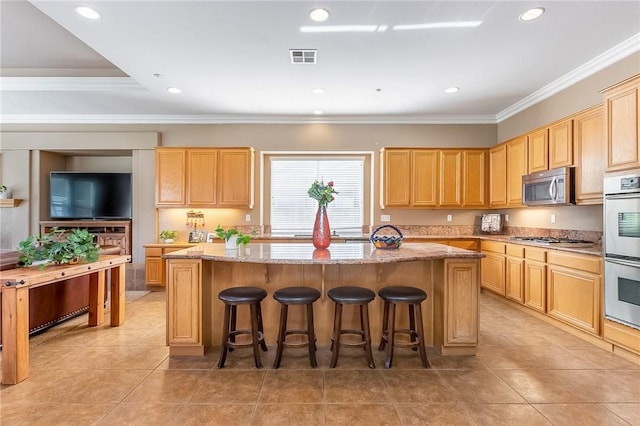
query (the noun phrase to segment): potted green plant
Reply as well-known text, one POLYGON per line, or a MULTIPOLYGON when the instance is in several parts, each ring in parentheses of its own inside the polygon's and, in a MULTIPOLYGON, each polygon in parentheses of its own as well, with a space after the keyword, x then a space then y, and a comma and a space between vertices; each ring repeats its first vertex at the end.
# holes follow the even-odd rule
POLYGON ((94 243, 94 236, 85 229, 73 229, 69 232, 54 227, 50 232, 44 234, 39 237, 33 235, 22 241, 18 244, 19 258, 20 262, 26 266, 30 266, 35 262, 40 263, 41 267, 54 263, 57 264, 66 264, 80 262, 94 262, 98 260, 99 254, 99 246, 94 243))
POLYGON ((4 185, 0 185, 0 199, 7 199, 11 198, 11 192, 8 187, 4 185))
POLYGON ((248 244, 251 238, 249 235, 242 234, 241 232, 234 228, 231 228, 227 230, 223 229, 219 224, 215 230, 215 232, 217 237, 224 240, 226 249, 236 249, 240 244, 244 245, 248 244))
POLYGON ((172 243, 177 239, 178 235, 177 231, 171 230, 163 230, 160 234, 159 236, 161 240, 165 243, 172 243))

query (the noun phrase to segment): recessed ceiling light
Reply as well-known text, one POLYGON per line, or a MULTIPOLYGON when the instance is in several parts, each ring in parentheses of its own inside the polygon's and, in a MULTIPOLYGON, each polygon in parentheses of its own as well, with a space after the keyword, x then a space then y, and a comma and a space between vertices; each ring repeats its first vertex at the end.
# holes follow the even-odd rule
POLYGON ((313 94, 323 94, 327 91, 323 88, 313 88, 312 91, 313 94))
POLYGON ((327 20, 329 16, 329 11, 325 9, 321 8, 314 8, 309 12, 309 16, 313 21, 318 22, 323 22, 327 20))
POLYGON ((314 110, 313 113, 315 115, 321 115, 325 113, 321 110, 314 110))
POLYGON ((181 89, 174 87, 168 87, 167 90, 170 93, 174 94, 178 94, 182 92, 181 89))
POLYGON ((74 9, 78 14, 88 19, 94 20, 98 20, 101 19, 101 14, 95 10, 89 7, 85 6, 76 6, 74 9))
POLYGON ((451 87, 446 89, 445 88, 445 92, 451 94, 451 93, 455 93, 459 91, 461 89, 458 87, 451 87))
POLYGON ((545 9, 541 7, 536 7, 538 8, 533 8, 528 10, 522 14, 520 15, 519 19, 522 21, 528 21, 533 20, 541 16, 545 11, 545 9))

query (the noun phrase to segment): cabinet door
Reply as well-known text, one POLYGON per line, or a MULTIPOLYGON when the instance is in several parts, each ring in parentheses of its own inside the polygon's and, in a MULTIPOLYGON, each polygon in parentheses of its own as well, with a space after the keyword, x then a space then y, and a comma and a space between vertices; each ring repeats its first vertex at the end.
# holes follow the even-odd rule
POLYGON ((507 143, 507 202, 509 206, 522 206, 522 176, 527 174, 527 138, 524 136, 512 140, 507 143))
POLYGON ((156 206, 184 206, 186 203, 186 196, 185 191, 186 185, 185 181, 186 171, 186 153, 185 149, 164 148, 156 148, 156 206))
POLYGON ((412 160, 412 172, 413 176, 412 183, 412 205, 418 207, 433 207, 437 206, 438 185, 438 150, 414 150, 412 160))
POLYGON ((440 153, 440 159, 439 166, 440 170, 439 189, 439 196, 438 205, 448 207, 460 207, 462 203, 461 198, 462 191, 461 186, 462 168, 462 153, 458 150, 442 150, 440 153))
POLYGON ((445 260, 446 275, 445 284, 447 288, 445 292, 445 331, 444 346, 477 344, 479 327, 478 304, 477 262, 445 260))
POLYGON ((506 189, 507 173, 507 168, 506 163, 507 159, 506 154, 506 144, 501 144, 489 150, 490 176, 490 207, 502 207, 507 205, 507 193, 506 189))
POLYGON ((604 100, 607 143, 607 158, 606 171, 626 170, 640 167, 640 147, 639 136, 640 130, 639 103, 640 76, 620 84, 604 92, 604 100))
POLYGON ((410 150, 383 150, 384 162, 384 206, 389 207, 409 207, 411 200, 412 181, 411 168, 411 159, 412 155, 410 150))
POLYGON ((549 268, 548 283, 548 315, 588 332, 596 335, 600 334, 601 279, 599 275, 590 274, 575 270, 551 264, 549 268))
POLYGON ((173 346, 192 346, 204 348, 202 336, 202 317, 201 312, 202 300, 202 288, 200 276, 201 260, 188 260, 178 261, 174 260, 169 262, 167 291, 168 327, 168 345, 173 346))
POLYGON ((541 129, 528 135, 528 173, 531 173, 541 171, 545 171, 549 169, 549 153, 548 130, 547 128, 541 129))
POLYGON ((524 247, 519 245, 507 244, 506 249, 507 253, 506 262, 505 296, 519 303, 523 303, 524 295, 524 247))
POLYGON ((574 165, 573 164, 573 120, 569 119, 555 124, 549 128, 549 169, 574 165))
POLYGON ((582 113, 574 118, 574 152, 576 204, 603 204, 603 183, 605 163, 605 146, 601 139, 604 132, 604 123, 603 108, 599 106, 582 113))
POLYGON ((546 281, 547 283, 546 274, 547 266, 543 263, 528 261, 528 259, 525 263, 524 296, 524 305, 543 313, 546 313, 546 281))
POLYGON ((252 189, 252 149, 219 149, 219 171, 218 178, 219 184, 218 188, 219 193, 218 206, 223 207, 252 207, 251 193, 252 189))
POLYGON ((462 200, 463 207, 486 207, 487 203, 487 185, 488 181, 487 170, 487 150, 470 150, 463 151, 462 200))
POLYGON ((491 253, 485 253, 486 257, 481 259, 481 286, 499 294, 505 296, 505 256, 491 253))
POLYGON ((215 207, 217 203, 217 193, 216 195, 217 182, 218 150, 214 149, 189 149, 187 152, 187 168, 188 172, 187 185, 187 204, 190 206, 211 207, 215 207))
POLYGON ((145 281, 146 285, 151 285, 156 286, 163 285, 164 269, 164 261, 161 257, 151 256, 145 256, 145 281))

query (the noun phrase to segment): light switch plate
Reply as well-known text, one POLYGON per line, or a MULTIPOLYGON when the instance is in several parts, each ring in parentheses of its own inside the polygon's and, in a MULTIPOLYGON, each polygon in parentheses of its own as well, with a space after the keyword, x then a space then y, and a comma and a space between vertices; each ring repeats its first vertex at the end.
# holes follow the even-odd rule
POLYGON ((381 215, 380 218, 381 222, 390 222, 391 220, 390 215, 381 215))
POLYGON ((447 216, 447 222, 452 222, 452 216, 453 215, 449 214, 447 216))
POLYGON ((248 213, 245 217, 245 221, 248 222, 252 221, 251 220, 251 215, 249 214, 248 213))
POLYGON ((509 220, 509 215, 507 214, 505 214, 505 222, 508 222, 509 220))
POLYGON ((556 222, 556 216, 555 214, 551 214, 550 220, 551 224, 555 224, 556 222))

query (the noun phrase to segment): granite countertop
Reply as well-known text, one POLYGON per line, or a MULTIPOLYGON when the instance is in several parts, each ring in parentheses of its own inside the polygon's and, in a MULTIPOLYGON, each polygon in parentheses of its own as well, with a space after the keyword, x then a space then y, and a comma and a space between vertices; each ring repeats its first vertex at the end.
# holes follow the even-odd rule
POLYGON ((369 264, 390 263, 419 260, 454 259, 477 259, 485 256, 481 253, 433 243, 404 243, 399 249, 376 249, 368 242, 363 243, 355 242, 347 244, 341 243, 333 244, 327 249, 323 250, 315 249, 311 243, 250 243, 246 247, 235 250, 225 250, 224 245, 211 243, 203 243, 193 247, 162 255, 166 259, 197 258, 208 260, 253 263, 278 264, 369 264))

